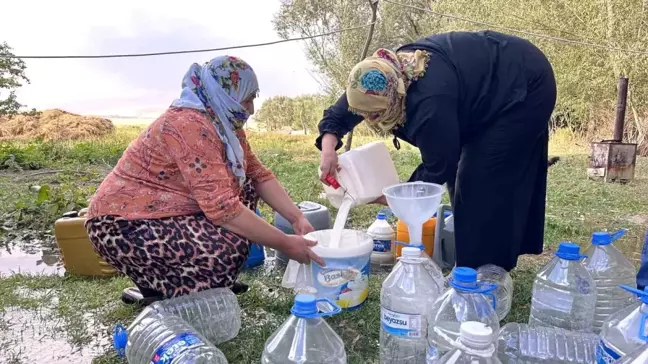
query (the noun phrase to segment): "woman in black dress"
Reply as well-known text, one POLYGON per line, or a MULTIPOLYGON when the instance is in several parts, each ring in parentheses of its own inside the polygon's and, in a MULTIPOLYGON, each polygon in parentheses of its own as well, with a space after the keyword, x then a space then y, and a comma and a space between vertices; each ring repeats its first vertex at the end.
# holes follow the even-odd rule
POLYGON ((315 144, 322 152, 321 167, 323 178, 337 171, 337 151, 342 145, 341 138, 362 121, 379 134, 393 134, 395 148, 399 148, 401 139, 419 148, 423 160, 408 180, 447 184, 455 217, 456 265, 476 268, 489 262, 508 270, 515 268, 519 254, 541 254, 543 247, 547 171, 548 165, 548 123, 556 102, 556 85, 553 70, 545 55, 529 41, 513 36, 490 31, 478 32, 453 32, 434 35, 401 47, 395 52, 382 49, 353 67, 345 94, 325 112, 319 126, 320 135, 315 144))

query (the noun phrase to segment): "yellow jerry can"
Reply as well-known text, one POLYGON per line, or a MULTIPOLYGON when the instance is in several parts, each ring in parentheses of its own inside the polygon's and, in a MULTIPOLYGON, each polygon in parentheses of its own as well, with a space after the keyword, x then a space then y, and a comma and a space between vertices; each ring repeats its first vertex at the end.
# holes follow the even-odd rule
POLYGON ((84 225, 86 220, 87 209, 81 209, 78 214, 70 213, 55 222, 54 229, 55 237, 63 259, 64 266, 67 272, 80 276, 109 277, 120 273, 112 267, 95 252, 84 225))

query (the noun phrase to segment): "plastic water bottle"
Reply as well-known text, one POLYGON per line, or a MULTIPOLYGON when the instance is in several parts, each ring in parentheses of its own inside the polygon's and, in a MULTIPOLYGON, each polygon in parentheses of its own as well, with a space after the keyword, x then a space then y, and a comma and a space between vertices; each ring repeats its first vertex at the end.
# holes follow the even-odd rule
MULTIPOLYGON (((413 248, 417 249, 421 251, 420 257, 423 258, 422 261, 423 266, 429 273, 433 278, 435 282, 438 286, 440 291, 443 292, 444 289, 445 279, 440 268, 434 260, 425 252, 423 244, 418 245, 396 242, 397 244, 401 244, 405 247, 413 248)), ((393 271, 402 264, 400 259, 394 266, 393 271)))
POLYGON ((493 329, 480 322, 475 322, 469 321, 461 323, 459 340, 453 345, 457 348, 444 355, 438 363, 443 364, 502 364, 496 355, 496 348, 493 342, 493 329))
POLYGON ((586 257, 583 263, 592 276, 596 285, 597 298, 594 319, 594 332, 599 333, 604 322, 610 315, 634 303, 634 295, 620 288, 621 285, 635 285, 636 271, 633 265, 612 243, 624 235, 625 231, 621 230, 613 234, 606 232, 595 232, 592 237, 592 244, 585 252, 586 257))
POLYGON ((373 239, 374 247, 371 257, 371 265, 378 268, 393 265, 392 244, 395 239, 395 232, 387 220, 386 214, 382 212, 377 214, 376 219, 367 230, 367 234, 373 239))
POLYGON ((513 285, 513 281, 509 273, 499 266, 491 264, 481 266, 477 270, 477 278, 478 282, 494 283, 497 287, 493 292, 496 298, 496 312, 500 321, 506 317, 510 311, 512 303, 513 285))
POLYGON ((592 332, 593 327, 594 312, 596 303, 596 287, 591 275, 580 262, 584 257, 580 252, 579 246, 575 244, 562 242, 555 254, 557 256, 543 268, 537 275, 533 287, 531 311, 529 321, 529 325, 556 327, 572 331, 592 332))
POLYGON ((404 247, 402 251, 402 255, 398 264, 383 282, 381 292, 380 362, 386 364, 425 363, 427 344, 427 334, 430 309, 432 305, 439 296, 441 291, 438 285, 423 265, 428 258, 422 256, 422 250, 411 247, 404 247))
POLYGON ((347 364, 347 358, 343 341, 329 325, 321 318, 339 313, 341 309, 336 303, 329 299, 317 299, 311 295, 297 295, 291 310, 291 315, 270 337, 266 342, 261 360, 262 364, 285 364, 289 363, 310 364, 347 364), (321 303, 333 309, 327 312, 319 312, 317 303, 321 303))
POLYGON ((459 339, 461 323, 469 321, 481 322, 491 329, 493 333, 492 341, 494 342, 499 331, 499 319, 495 311, 496 299, 492 292, 496 289, 496 285, 489 283, 478 283, 477 278, 477 273, 474 269, 465 267, 457 267, 453 271, 449 289, 432 305, 432 317, 429 323, 428 334, 428 342, 429 346, 427 356, 428 363, 436 363, 442 355, 453 349, 452 343, 459 339))
POLYGON ((601 339, 597 348, 596 353, 597 363, 610 363, 628 354, 644 344, 648 341, 648 327, 646 327, 646 320, 648 320, 648 287, 643 292, 628 286, 622 286, 622 288, 636 295, 640 298, 640 302, 622 309, 608 318, 604 324, 601 333, 601 339))
POLYGON ((199 333, 208 339, 212 344, 217 345, 221 343, 232 339, 237 336, 241 325, 240 308, 235 294, 229 288, 215 288, 188 295, 181 296, 156 302, 149 307, 167 316, 172 315, 177 316, 184 320, 190 325, 199 333))
POLYGON ((614 362, 614 364, 643 364, 648 363, 648 344, 645 344, 637 349, 633 352, 614 362))
POLYGON ((508 323, 500 331, 498 343, 498 356, 503 364, 543 364, 547 363, 558 364, 566 364, 570 363, 581 364, 595 363, 595 351, 598 340, 598 336, 592 333, 574 332, 558 328, 538 326, 530 326, 526 324, 508 323))
POLYGON ((117 327, 114 335, 115 345, 119 355, 125 355, 129 364, 227 364, 227 360, 221 351, 210 343, 205 337, 198 333, 188 324, 180 318, 172 315, 165 315, 147 307, 125 331, 122 326, 117 327))

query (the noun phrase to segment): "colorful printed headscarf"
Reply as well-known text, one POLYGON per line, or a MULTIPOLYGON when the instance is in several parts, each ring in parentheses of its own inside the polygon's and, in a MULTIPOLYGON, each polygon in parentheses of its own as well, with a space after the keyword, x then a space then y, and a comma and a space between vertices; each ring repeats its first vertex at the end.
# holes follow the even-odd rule
POLYGON ((357 64, 351 71, 346 91, 347 100, 349 104, 349 110, 354 113, 363 116, 368 126, 380 135, 387 134, 405 122, 405 101, 406 91, 410 84, 425 73, 429 57, 427 52, 419 50, 412 52, 400 52, 396 53, 382 48, 377 50, 374 54, 357 64))
POLYGON ((250 116, 240 103, 251 95, 258 93, 259 88, 257 78, 252 68, 245 62, 237 58, 229 56, 223 56, 212 59, 203 66, 193 63, 183 78, 181 96, 172 103, 172 107, 190 108, 206 112, 215 128, 218 135, 225 147, 229 167, 237 179, 239 185, 242 186, 246 178, 243 149, 235 132, 236 129, 241 129, 250 116))

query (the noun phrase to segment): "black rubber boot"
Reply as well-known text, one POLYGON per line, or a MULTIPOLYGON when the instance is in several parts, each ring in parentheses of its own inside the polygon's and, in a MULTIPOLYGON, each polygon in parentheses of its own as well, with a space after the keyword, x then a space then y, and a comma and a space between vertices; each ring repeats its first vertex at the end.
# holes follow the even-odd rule
POLYGON ((237 295, 243 294, 249 290, 249 285, 239 282, 235 282, 232 287, 232 292, 237 295))
POLYGON ((134 305, 139 305, 145 307, 155 302, 163 299, 162 294, 152 290, 144 288, 133 287, 129 287, 123 291, 122 296, 122 300, 125 304, 134 305))

